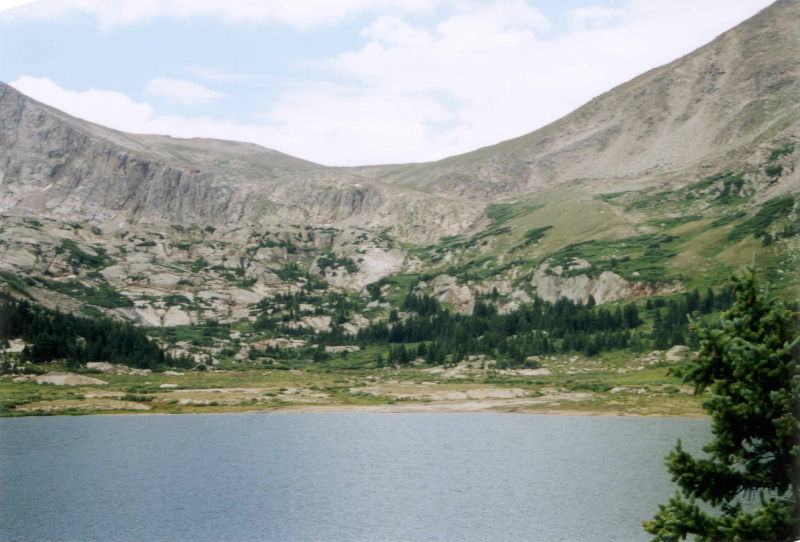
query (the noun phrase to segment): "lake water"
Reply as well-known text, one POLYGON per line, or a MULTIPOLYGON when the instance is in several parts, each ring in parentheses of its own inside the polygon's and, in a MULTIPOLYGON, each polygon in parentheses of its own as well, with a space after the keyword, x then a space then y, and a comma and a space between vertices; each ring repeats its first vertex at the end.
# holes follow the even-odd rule
POLYGON ((102 416, 0 419, 0 539, 11 541, 197 541, 527 541, 648 540, 640 524, 674 493, 662 459, 680 437, 687 449, 696 450, 710 438, 708 420, 610 417, 570 417, 506 414, 466 414, 282 413, 278 414, 154 416, 102 416))

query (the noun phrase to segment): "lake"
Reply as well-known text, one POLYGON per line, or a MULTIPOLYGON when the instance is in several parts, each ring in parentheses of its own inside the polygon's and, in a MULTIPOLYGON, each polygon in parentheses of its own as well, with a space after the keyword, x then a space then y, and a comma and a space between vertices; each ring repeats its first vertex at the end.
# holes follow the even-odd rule
POLYGON ((675 491, 662 460, 679 437, 691 452, 710 440, 708 419, 599 417, 492 414, 280 413, 270 414, 153 416, 100 416, 0 419, 0 539, 16 541, 203 541, 224 542, 247 541, 625 541, 648 540, 641 527, 675 491))

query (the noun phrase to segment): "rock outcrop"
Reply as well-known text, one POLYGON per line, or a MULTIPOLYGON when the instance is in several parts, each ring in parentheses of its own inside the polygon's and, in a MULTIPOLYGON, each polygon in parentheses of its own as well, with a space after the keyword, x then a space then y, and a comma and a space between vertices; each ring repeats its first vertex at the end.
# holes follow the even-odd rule
MULTIPOLYGON (((589 190, 641 185, 659 175, 685 175, 735 159, 757 167, 758 146, 764 139, 795 135, 800 131, 800 111, 795 107, 800 90, 800 3, 782 0, 693 53, 644 74, 601 95, 560 120, 524 136, 465 154, 430 163, 346 168, 325 167, 254 145, 206 139, 176 139, 160 136, 127 134, 76 119, 28 98, 0 82, 0 208, 64 219, 76 219, 119 228, 131 223, 204 224, 225 225, 299 223, 387 229, 405 240, 424 241, 479 228, 487 201, 509 201, 566 183, 581 183, 589 190)), ((786 172, 797 182, 800 172, 786 172)))
POLYGON ((565 271, 559 266, 553 267, 545 264, 534 270, 531 283, 539 297, 546 301, 554 302, 560 298, 566 298, 576 302, 586 304, 591 295, 597 304, 601 304, 623 298, 629 295, 631 284, 620 276, 610 271, 604 271, 594 278, 590 278, 587 274, 564 275, 565 271))
POLYGON ((546 301, 553 302, 560 298, 564 298, 584 304, 588 303, 590 295, 594 300, 596 304, 602 304, 620 299, 640 297, 650 295, 663 295, 684 291, 680 284, 664 283, 646 284, 639 281, 629 281, 611 271, 603 271, 594 277, 579 271, 588 267, 588 262, 579 261, 565 269, 561 266, 552 266, 547 262, 536 268, 533 272, 530 284, 534 288, 537 295, 546 301))
POLYGON ((36 383, 40 385, 45 384, 50 384, 58 386, 88 386, 107 385, 107 382, 98 379, 72 373, 50 372, 49 373, 42 375, 36 377, 36 383))
POLYGON ((433 279, 430 284, 432 295, 440 302, 449 304, 462 311, 467 313, 471 313, 474 306, 475 296, 473 291, 467 285, 458 285, 455 277, 446 274, 442 274, 433 279))
MULTIPOLYGON (((698 50, 609 91, 557 122, 524 136, 466 154, 428 163, 347 168, 325 167, 251 144, 123 133, 86 122, 35 101, 0 82, 0 286, 50 308, 92 315, 103 312, 148 326, 184 326, 209 322, 221 324, 283 312, 280 322, 320 331, 331 330, 331 308, 322 297, 367 290, 374 302, 359 314, 335 315, 351 335, 392 309, 381 302, 404 295, 410 275, 426 276, 422 290, 459 311, 472 312, 477 295, 490 296, 502 314, 514 310, 537 294, 550 302, 562 297, 584 303, 680 291, 681 269, 692 268, 689 278, 742 260, 727 232, 756 214, 766 199, 800 193, 800 1, 782 0, 698 50), (594 244, 597 254, 583 251, 582 243, 640 238, 646 233, 670 239, 658 257, 670 274, 662 283, 646 283, 612 265, 610 244, 594 244), (736 177, 749 184, 740 201, 724 204, 707 190, 684 200, 688 186, 719 173, 719 195, 736 177), (306 298, 302 310, 276 308, 272 300, 302 292, 306 298), (692 218, 678 205, 659 215, 657 194, 672 194, 672 201, 692 206, 692 218), (563 262, 564 254, 582 255, 603 269, 575 259, 566 270, 540 261, 563 262), (714 235, 689 248, 689 240, 709 233, 687 230, 705 220, 714 235), (706 250, 719 239, 728 244, 720 251, 706 250)), ((762 238, 771 241, 786 268, 795 267, 798 237, 792 234, 797 206, 762 238)))

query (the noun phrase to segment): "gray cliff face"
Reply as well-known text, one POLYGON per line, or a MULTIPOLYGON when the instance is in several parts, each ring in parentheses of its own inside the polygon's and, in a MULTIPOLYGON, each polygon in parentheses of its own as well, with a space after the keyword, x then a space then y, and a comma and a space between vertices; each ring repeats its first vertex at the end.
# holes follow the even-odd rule
MULTIPOLYGON (((430 242, 450 235, 475 233, 488 223, 485 213, 488 202, 521 202, 552 190, 598 193, 651 188, 662 183, 684 184, 711 171, 758 169, 765 152, 774 141, 792 141, 800 132, 800 1, 782 0, 689 55, 644 74, 600 96, 560 120, 527 135, 466 154, 431 163, 332 169, 251 144, 205 139, 175 139, 163 136, 127 134, 83 121, 28 98, 0 82, 0 209, 16 214, 85 222, 120 230, 139 224, 212 225, 225 228, 295 224, 393 230, 391 235, 409 242, 430 242)), ((780 191, 793 191, 800 182, 800 172, 788 168, 780 181, 780 191)))
POLYGON ((0 208, 65 220, 83 220, 99 224, 153 223, 218 225, 300 223, 320 225, 352 225, 381 228, 395 227, 411 239, 427 239, 432 232, 444 236, 468 229, 480 216, 483 205, 446 198, 431 198, 428 194, 383 186, 341 169, 319 166, 253 145, 210 140, 177 140, 167 137, 124 134, 76 119, 27 98, 8 86, 0 83, 0 117, 3 123, 0 144, 0 208))
POLYGON ((66 121, 46 108, 26 98, 4 85, 0 90, 0 109, 3 121, 2 140, 0 144, 0 160, 3 165, 2 199, 4 207, 30 210, 60 218, 78 217, 94 221, 107 221, 119 218, 142 219, 161 216, 174 217, 177 222, 195 220, 200 216, 226 216, 236 205, 236 195, 215 182, 211 175, 153 159, 142 150, 120 145, 91 131, 81 129, 80 124, 66 121))

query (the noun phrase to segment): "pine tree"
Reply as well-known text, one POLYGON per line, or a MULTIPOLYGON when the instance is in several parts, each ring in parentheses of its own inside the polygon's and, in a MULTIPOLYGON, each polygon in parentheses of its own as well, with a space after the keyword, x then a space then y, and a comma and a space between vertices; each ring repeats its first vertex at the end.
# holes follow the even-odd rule
POLYGON ((709 388, 712 396, 703 404, 712 416, 713 441, 703 448, 709 458, 696 459, 682 449, 679 441, 675 450, 668 455, 666 465, 682 492, 663 505, 652 521, 644 522, 645 529, 655 536, 654 541, 678 541, 693 533, 699 541, 790 541, 800 536, 800 423, 797 416, 800 403, 799 337, 797 315, 760 291, 752 268, 741 277, 734 278, 736 296, 732 308, 724 314, 721 329, 700 328, 701 349, 697 359, 689 361, 681 371, 684 381, 693 383, 699 392, 709 388), (713 512, 696 504, 697 498, 713 507, 713 512), (755 506, 743 506, 745 499, 757 499, 755 506))
POLYGON ((702 311, 705 313, 709 313, 713 311, 715 306, 715 302, 713 290, 710 288, 708 288, 702 302, 702 311))

